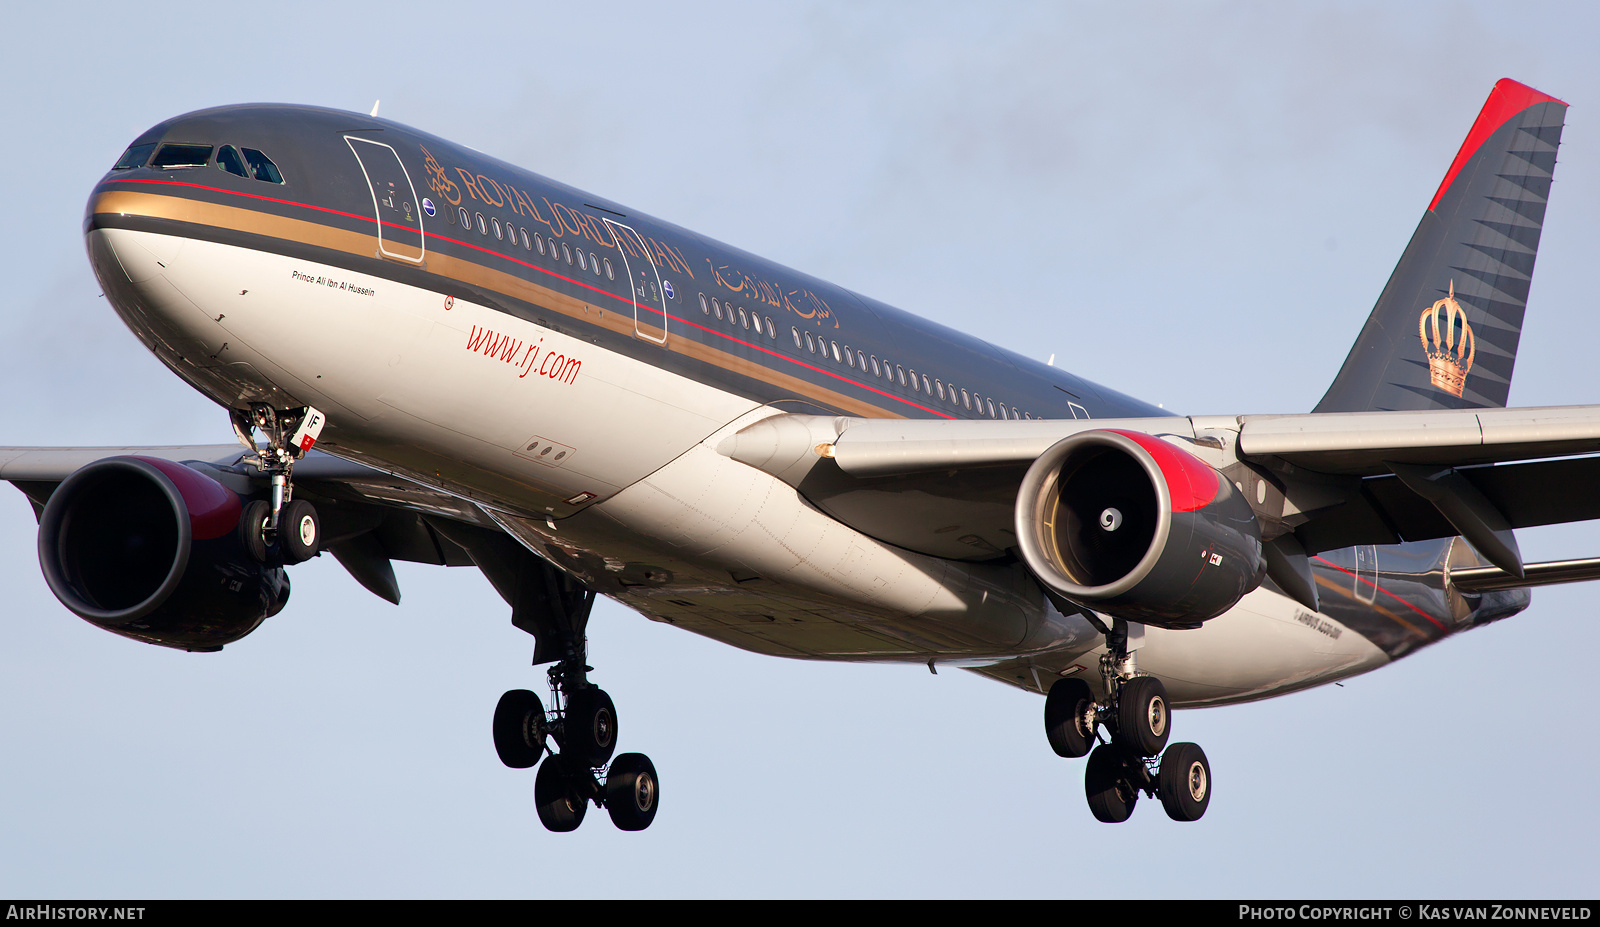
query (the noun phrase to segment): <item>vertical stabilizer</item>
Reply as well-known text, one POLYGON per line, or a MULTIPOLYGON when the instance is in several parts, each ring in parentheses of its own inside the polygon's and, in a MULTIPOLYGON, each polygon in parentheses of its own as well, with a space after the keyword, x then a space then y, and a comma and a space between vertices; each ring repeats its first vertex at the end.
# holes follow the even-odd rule
POLYGON ((1567 104, 1508 78, 1498 81, 1442 182, 1339 373, 1314 412, 1503 407, 1506 403, 1567 104))

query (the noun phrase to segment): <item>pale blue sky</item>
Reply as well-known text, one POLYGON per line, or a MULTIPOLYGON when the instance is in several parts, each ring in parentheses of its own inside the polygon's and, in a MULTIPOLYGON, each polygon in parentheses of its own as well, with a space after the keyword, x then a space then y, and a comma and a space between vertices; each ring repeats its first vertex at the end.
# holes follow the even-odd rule
MULTIPOLYGON (((1331 4, 318 4, 25 7, 4 60, 5 301, 0 324, 0 444, 223 443, 226 418, 148 356, 103 303, 82 254, 80 219, 90 187, 137 132, 170 115, 211 105, 269 99, 368 110, 439 134, 965 330, 1175 410, 1206 413, 1308 410, 1330 380, 1494 80, 1511 75, 1572 103, 1512 393, 1513 404, 1600 403, 1593 259, 1600 241, 1600 32, 1589 4, 1331 4)), ((1348 683, 1255 705, 1178 714, 1174 736, 1206 747, 1218 788, 1203 822, 1179 826, 1146 801, 1126 826, 1098 825, 1084 806, 1081 763, 1056 759, 1041 736, 1041 699, 956 671, 797 663, 744 654, 602 603, 591 624, 591 661, 620 708, 622 748, 649 752, 662 774, 662 812, 649 832, 622 835, 598 812, 573 836, 546 833, 532 811, 532 773, 502 768, 489 741, 489 714, 504 688, 544 685, 506 608, 476 571, 400 566, 401 608, 367 595, 328 557, 295 569, 289 609, 222 654, 191 656, 98 632, 54 602, 37 571, 32 514, 20 493, 0 489, 0 895, 53 896, 1405 896, 1592 894, 1599 818, 1591 657, 1600 647, 1590 585, 1536 591, 1532 610, 1348 683)), ((1581 527, 1524 534, 1531 559, 1600 554, 1600 529, 1581 527)))

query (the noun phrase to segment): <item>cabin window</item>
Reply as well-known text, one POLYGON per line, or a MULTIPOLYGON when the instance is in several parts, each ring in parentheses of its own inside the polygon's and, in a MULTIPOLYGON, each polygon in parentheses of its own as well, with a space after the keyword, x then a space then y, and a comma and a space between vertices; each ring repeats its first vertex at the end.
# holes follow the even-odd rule
MULTIPOLYGON (((726 304, 726 320, 730 327, 736 326, 739 323, 736 315, 736 307, 732 304, 726 304)), ((737 311, 742 312, 742 310, 737 311)))
POLYGON ((835 362, 842 362, 839 344, 834 340, 831 344, 831 350, 832 356, 835 362))
POLYGON ((881 376, 881 371, 877 359, 875 355, 868 356, 872 372, 875 376, 881 376))
POLYGON ((465 208, 458 208, 459 219, 459 223, 463 230, 470 230, 472 224, 470 216, 465 208))
POLYGON ((569 247, 564 241, 562 247, 563 256, 565 261, 569 266, 574 263, 571 249, 569 247))
POLYGON ((614 280, 615 278, 613 266, 608 257, 604 261, 604 265, 606 276, 608 280, 614 280))
POLYGON ((143 166, 157 146, 154 142, 149 144, 130 146, 112 168, 114 170, 125 170, 143 166))
POLYGON ((592 253, 590 255, 590 265, 591 273, 596 276, 599 276, 601 272, 601 261, 599 257, 592 253))
POLYGON ((274 162, 259 150, 248 148, 240 148, 243 154, 254 179, 275 184, 284 184, 285 181, 274 162))
POLYGON ((854 368, 854 356, 851 348, 846 344, 843 349, 843 361, 850 367, 854 368))
POLYGON ((165 169, 203 167, 208 163, 213 148, 208 145, 164 144, 149 165, 154 168, 165 169))
POLYGON ((919 391, 918 378, 916 371, 912 370, 908 371, 910 388, 914 391, 919 391))
POLYGON ((777 336, 775 326, 769 316, 765 320, 766 328, 769 340, 775 340, 777 336))
POLYGON ((587 266, 585 262, 585 252, 580 249, 576 249, 577 259, 577 266, 582 270, 587 270, 587 266))
POLYGON ((711 304, 714 315, 718 320, 722 320, 722 315, 721 306, 718 300, 714 296, 711 300, 711 304))
POLYGON ((503 233, 501 225, 497 218, 491 217, 490 222, 494 237, 498 240, 503 240, 503 233))
POLYGON ((921 377, 923 392, 932 395, 933 391, 929 379, 925 373, 921 377))
POLYGON ((963 389, 961 391, 961 400, 963 405, 970 410, 972 406, 970 396, 967 390, 963 389))
POLYGON ((907 385, 905 370, 897 364, 895 370, 900 384, 903 386, 907 385))
POLYGON ((475 213, 476 226, 480 235, 488 235, 488 228, 487 221, 482 213, 475 213))
POLYGON ((247 178, 248 174, 243 161, 236 150, 230 145, 225 145, 218 150, 216 164, 218 168, 242 178, 247 178))
POLYGON ((804 334, 807 350, 811 353, 816 353, 816 347, 810 332, 804 334))
POLYGON ((1005 419, 1010 418, 1007 408, 1003 402, 998 404, 998 408, 1000 413, 1000 418, 1005 419))
POLYGON ((795 346, 798 350, 803 347, 800 333, 797 327, 792 326, 791 330, 795 346))
POLYGON ((699 302, 702 309, 702 313, 709 316, 710 312, 709 304, 704 294, 700 292, 699 297, 699 302))
POLYGON ((525 250, 532 250, 532 246, 528 231, 523 227, 520 231, 520 236, 522 244, 525 250))
POLYGON ((533 234, 533 240, 536 251, 542 256, 545 252, 545 247, 543 237, 538 233, 533 234))
POLYGON ((993 400, 991 398, 987 400, 988 412, 991 418, 996 418, 996 412, 993 400))
POLYGON ((944 386, 940 380, 936 378, 934 381, 935 393, 940 400, 944 400, 946 397, 944 386))
POLYGON ((749 326, 748 317, 744 309, 741 306, 738 310, 739 320, 742 327, 748 330, 749 326))

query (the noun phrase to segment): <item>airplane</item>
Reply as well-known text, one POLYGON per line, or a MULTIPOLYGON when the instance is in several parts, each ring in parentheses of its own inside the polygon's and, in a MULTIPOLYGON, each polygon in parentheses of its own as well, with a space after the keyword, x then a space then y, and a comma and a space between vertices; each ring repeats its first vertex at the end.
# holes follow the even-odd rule
POLYGON ((811 660, 894 662, 967 670, 1042 696, 1046 742, 1063 758, 1084 758, 1085 798, 1098 821, 1125 822, 1144 795, 1178 821, 1200 820, 1211 800, 1212 768, 1198 744, 1171 742, 1172 711, 1274 697, 1371 671, 1446 637, 1526 610, 1532 586, 1600 579, 1600 558, 1524 563, 1513 529, 1600 518, 1600 501, 1581 491, 1600 463, 1600 406, 1505 408, 1567 104, 1509 78, 1495 84, 1326 396, 1305 415, 1183 416, 462 146, 376 116, 294 105, 233 105, 176 116, 139 135, 90 193, 83 224, 90 265, 116 314, 169 369, 226 410, 235 444, 136 448, 0 448, 0 476, 28 496, 39 522, 39 558, 45 582, 69 612, 133 641, 204 653, 239 641, 288 605, 291 568, 327 551, 368 591, 399 604, 393 560, 478 568, 504 599, 546 673, 550 704, 529 689, 507 690, 491 717, 501 762, 534 773, 536 814, 552 832, 577 829, 592 804, 625 831, 650 827, 660 803, 659 775, 646 755, 619 752, 618 707, 589 677, 586 619, 601 594, 657 620, 757 653, 811 660))

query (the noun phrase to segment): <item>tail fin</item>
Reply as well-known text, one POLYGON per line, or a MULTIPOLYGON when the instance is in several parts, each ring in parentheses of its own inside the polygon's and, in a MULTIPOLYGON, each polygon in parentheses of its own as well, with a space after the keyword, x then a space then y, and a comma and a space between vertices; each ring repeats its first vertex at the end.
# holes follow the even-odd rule
POLYGON ((1503 407, 1507 398, 1567 104, 1508 78, 1496 84, 1411 239, 1344 364, 1315 412, 1503 407))

